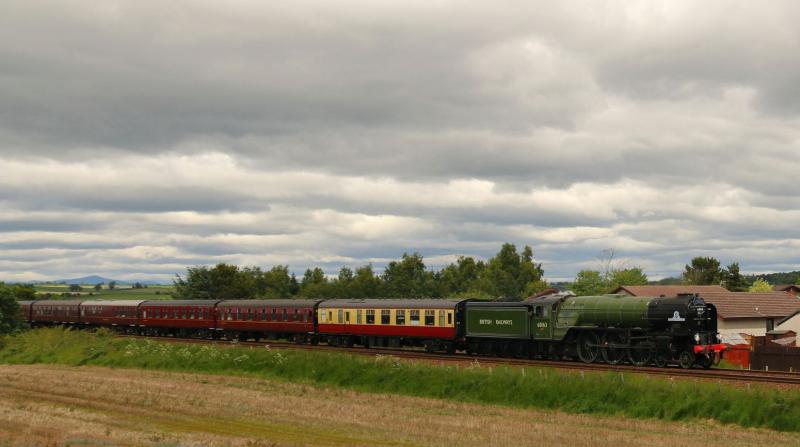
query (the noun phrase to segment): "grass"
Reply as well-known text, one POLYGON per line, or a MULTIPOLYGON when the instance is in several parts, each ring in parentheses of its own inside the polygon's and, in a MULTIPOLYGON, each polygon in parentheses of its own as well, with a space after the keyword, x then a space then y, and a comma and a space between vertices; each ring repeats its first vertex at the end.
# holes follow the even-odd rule
POLYGON ((68 285, 60 285, 47 284, 34 286, 38 297, 44 299, 50 293, 52 299, 62 299, 61 293, 65 293, 76 296, 70 296, 65 298, 72 299, 108 299, 152 300, 171 299, 170 293, 174 291, 174 287, 155 285, 137 289, 130 286, 117 286, 114 290, 110 290, 105 286, 99 291, 95 291, 93 285, 82 285, 82 290, 79 292, 70 292, 68 285))
POLYGON ((387 393, 511 407, 558 410, 575 413, 682 421, 711 419, 744 427, 758 427, 784 431, 800 431, 800 392, 765 386, 743 387, 706 382, 678 381, 619 373, 577 373, 535 368, 490 368, 442 366, 403 361, 387 356, 371 358, 319 352, 270 350, 265 348, 163 343, 136 339, 119 339, 104 331, 93 333, 53 328, 30 331, 4 339, 0 348, 0 362, 13 364, 56 363, 68 365, 88 365, 248 376, 335 387, 364 392, 387 393))
POLYGON ((13 445, 191 446, 348 446, 352 445, 484 447, 488 445, 602 447, 672 447, 697 445, 699 439, 704 447, 800 446, 800 438, 794 434, 726 426, 708 422, 671 422, 571 414, 393 395, 356 392, 335 387, 322 387, 261 378, 93 367, 73 367, 58 365, 0 365, 0 446, 13 445))

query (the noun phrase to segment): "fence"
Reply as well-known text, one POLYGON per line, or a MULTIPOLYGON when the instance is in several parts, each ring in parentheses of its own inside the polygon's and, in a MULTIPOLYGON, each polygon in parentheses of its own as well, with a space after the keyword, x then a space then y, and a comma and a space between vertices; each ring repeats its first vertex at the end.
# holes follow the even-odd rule
POLYGON ((800 347, 790 346, 783 346, 768 340, 767 337, 760 337, 753 337, 752 341, 753 345, 750 354, 750 369, 755 370, 785 371, 800 372, 800 347))
POLYGON ((732 346, 722 354, 725 361, 742 369, 750 369, 751 365, 750 364, 751 346, 748 344, 740 344, 732 346))

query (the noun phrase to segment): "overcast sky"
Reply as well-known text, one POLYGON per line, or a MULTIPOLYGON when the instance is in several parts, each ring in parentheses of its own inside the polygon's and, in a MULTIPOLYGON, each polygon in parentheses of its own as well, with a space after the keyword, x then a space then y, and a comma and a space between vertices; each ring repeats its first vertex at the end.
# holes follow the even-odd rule
POLYGON ((190 265, 225 262, 266 267, 287 263, 295 273, 317 265, 334 274, 340 266, 382 265, 406 252, 418 251, 436 268, 464 254, 487 259, 505 242, 531 245, 549 280, 570 279, 582 268, 596 268, 604 250, 614 248, 621 265, 642 267, 652 279, 677 274, 694 255, 716 256, 725 264, 738 260, 745 272, 800 270, 800 2, 624 1, 539 2, 353 1, 148 1, 80 0, 52 2, 5 0, 0 17, 0 280, 45 280, 97 274, 118 279, 169 279, 190 265))

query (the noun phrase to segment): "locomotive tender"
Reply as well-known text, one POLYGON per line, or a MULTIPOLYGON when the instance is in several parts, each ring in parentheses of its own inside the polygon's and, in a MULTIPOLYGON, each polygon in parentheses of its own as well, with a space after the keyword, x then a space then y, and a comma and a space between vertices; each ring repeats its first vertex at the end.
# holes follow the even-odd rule
POLYGON ((19 302, 23 316, 31 326, 64 325, 83 327, 110 327, 122 332, 144 335, 236 339, 287 339, 302 343, 373 347, 418 346, 432 352, 441 351, 449 353, 464 351, 469 354, 579 360, 587 363, 600 362, 615 364, 626 362, 639 366, 651 364, 662 367, 672 363, 688 369, 696 365, 708 368, 721 358, 725 346, 718 341, 716 309, 697 295, 680 295, 673 297, 634 297, 619 295, 585 296, 555 294, 520 302, 486 302, 470 300, 418 299, 248 300, 165 300, 161 301, 105 300, 77 301, 42 300, 19 302))

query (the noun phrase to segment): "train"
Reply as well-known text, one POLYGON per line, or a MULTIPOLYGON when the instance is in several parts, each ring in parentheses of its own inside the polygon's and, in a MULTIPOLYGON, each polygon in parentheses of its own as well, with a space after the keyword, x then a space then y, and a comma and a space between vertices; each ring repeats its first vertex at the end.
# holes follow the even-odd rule
POLYGON ((128 334, 237 340, 288 340, 298 343, 325 343, 332 346, 389 347, 395 348, 412 347, 443 353, 579 361, 587 363, 602 362, 612 365, 621 364, 709 368, 720 360, 726 347, 718 338, 716 308, 696 294, 682 294, 670 297, 634 297, 622 295, 578 296, 567 293, 555 293, 518 302, 490 302, 468 299, 308 299, 252 300, 40 300, 19 302, 23 320, 31 327, 58 325, 93 328, 106 327, 128 334))

